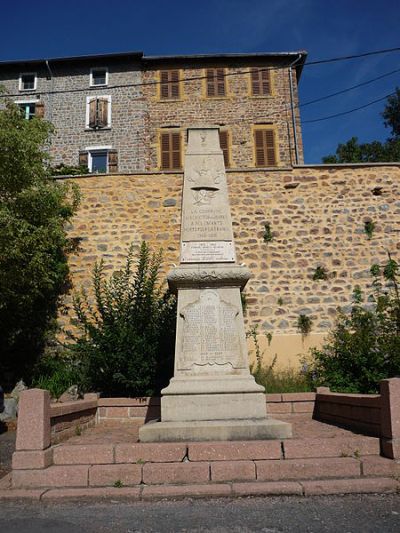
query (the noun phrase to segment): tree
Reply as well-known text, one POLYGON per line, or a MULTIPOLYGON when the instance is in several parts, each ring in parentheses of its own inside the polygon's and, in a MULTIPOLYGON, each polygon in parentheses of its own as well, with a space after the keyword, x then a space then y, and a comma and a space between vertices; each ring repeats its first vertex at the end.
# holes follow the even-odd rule
POLYGON ((52 129, 49 123, 41 119, 26 120, 15 104, 8 102, 0 112, 0 328, 0 374, 3 380, 23 377, 29 381, 32 367, 38 359, 44 348, 47 336, 54 326, 59 296, 68 286, 68 269, 66 253, 70 244, 64 229, 65 224, 72 216, 77 208, 79 197, 77 190, 65 184, 61 185, 51 179, 45 147, 52 129))
POLYGON ((391 136, 385 142, 375 141, 368 143, 359 143, 357 137, 353 137, 344 144, 340 143, 337 148, 335 155, 329 155, 322 158, 323 163, 346 163, 369 162, 395 162, 400 161, 400 89, 396 88, 395 94, 388 97, 386 105, 384 110, 381 114, 384 119, 384 123, 385 127, 391 128, 391 136))

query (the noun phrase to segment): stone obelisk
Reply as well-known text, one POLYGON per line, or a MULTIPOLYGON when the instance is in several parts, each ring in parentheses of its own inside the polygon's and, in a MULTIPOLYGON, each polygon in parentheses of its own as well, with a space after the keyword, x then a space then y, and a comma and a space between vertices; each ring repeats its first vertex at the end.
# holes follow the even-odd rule
POLYGON ((237 440, 286 438, 291 436, 291 424, 267 418, 264 388, 256 383, 249 370, 248 355, 240 294, 251 275, 247 268, 236 263, 235 251, 223 155, 219 143, 218 128, 190 128, 188 132, 188 144, 185 161, 182 210, 180 265, 168 274, 169 287, 178 294, 177 327, 174 377, 162 392, 161 407, 161 422, 144 424, 139 433, 140 440, 150 442, 165 441, 237 440))

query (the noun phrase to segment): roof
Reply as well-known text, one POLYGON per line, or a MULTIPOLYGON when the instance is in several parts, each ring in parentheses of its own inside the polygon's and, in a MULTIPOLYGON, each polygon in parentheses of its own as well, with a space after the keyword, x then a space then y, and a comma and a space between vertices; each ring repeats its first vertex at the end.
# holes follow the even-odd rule
POLYGON ((206 64, 211 62, 224 63, 228 62, 235 63, 247 62, 252 63, 262 60, 273 60, 290 64, 296 61, 295 65, 298 77, 300 77, 307 55, 307 51, 301 49, 300 51, 278 52, 235 53, 217 54, 170 55, 152 55, 146 56, 142 51, 135 51, 115 53, 84 55, 78 56, 32 59, 4 61, 0 61, 0 68, 4 67, 21 66, 30 66, 39 65, 48 62, 49 64, 73 62, 94 61, 104 60, 111 61, 125 60, 129 59, 143 62, 145 65, 171 63, 187 63, 206 64))

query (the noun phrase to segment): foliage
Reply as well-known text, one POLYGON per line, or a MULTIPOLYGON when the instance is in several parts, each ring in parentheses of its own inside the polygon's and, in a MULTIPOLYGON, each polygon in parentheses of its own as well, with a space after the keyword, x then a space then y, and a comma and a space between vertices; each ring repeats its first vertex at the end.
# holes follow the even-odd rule
POLYGON ((400 371, 400 326, 399 265, 389 254, 387 263, 383 266, 375 265, 371 266, 372 284, 372 296, 374 303, 368 306, 363 305, 363 296, 358 286, 355 290, 350 315, 339 310, 335 327, 331 332, 327 343, 320 349, 312 349, 308 376, 312 375, 317 385, 328 385, 333 390, 345 392, 373 393, 378 391, 379 380, 399 375, 400 371))
POLYGON ((322 280, 326 280, 328 279, 328 275, 327 270, 325 267, 318 265, 320 266, 317 266, 313 274, 313 275, 312 279, 315 281, 322 280))
POLYGON ((44 347, 48 333, 53 328, 59 296, 68 287, 68 268, 66 254, 70 245, 64 230, 65 222, 71 218, 77 208, 79 197, 77 190, 71 188, 66 184, 60 185, 49 177, 48 158, 44 149, 53 127, 42 119, 25 120, 16 105, 9 102, 0 112, 0 325, 0 375, 11 374, 11 380, 22 376, 29 381, 31 369, 44 347))
POLYGON ((53 167, 49 170, 53 176, 57 176, 78 175, 84 175, 89 173, 89 169, 86 165, 70 166, 64 164, 60 164, 53 167))
POLYGON ((375 229, 375 224, 373 221, 369 220, 366 220, 364 224, 364 231, 368 238, 369 239, 371 239, 373 235, 373 233, 375 229))
POLYGON ((267 243, 272 241, 273 239, 273 234, 271 230, 271 226, 269 222, 266 222, 264 225, 263 241, 267 243))
POLYGON ((384 110, 381 114, 384 120, 385 127, 391 128, 391 136, 385 142, 373 141, 369 143, 359 143, 357 137, 353 137, 344 144, 340 143, 337 148, 335 155, 329 155, 322 158, 323 163, 334 163, 379 162, 395 162, 400 161, 400 89, 396 88, 394 95, 388 97, 384 110))
POLYGON ((46 355, 40 359, 35 367, 32 382, 33 387, 49 390, 52 398, 59 398, 63 392, 73 385, 79 385, 82 378, 81 366, 78 360, 70 356, 50 355, 46 355))
POLYGON ((106 279, 104 262, 96 263, 93 272, 93 284, 95 305, 91 304, 89 297, 84 291, 74 297, 74 307, 77 317, 77 324, 82 334, 71 347, 82 363, 86 389, 102 392, 106 396, 118 395, 139 396, 147 396, 159 392, 161 387, 167 384, 172 372, 175 323, 176 316, 175 299, 170 293, 164 291, 158 281, 161 264, 161 253, 151 255, 147 245, 144 241, 141 246, 137 265, 134 271, 134 246, 130 247, 123 270, 106 279))
POLYGON ((300 314, 298 317, 297 322, 297 328, 298 330, 301 334, 303 338, 307 336, 311 331, 312 327, 312 318, 304 314, 300 314))

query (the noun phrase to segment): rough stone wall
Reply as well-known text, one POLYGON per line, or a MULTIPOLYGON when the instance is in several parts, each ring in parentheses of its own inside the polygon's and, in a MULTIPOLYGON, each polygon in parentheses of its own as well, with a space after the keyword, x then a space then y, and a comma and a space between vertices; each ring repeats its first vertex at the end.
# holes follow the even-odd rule
MULTIPOLYGON (((147 145, 149 149, 146 165, 146 170, 156 170, 160 168, 159 147, 159 138, 160 128, 181 128, 185 144, 187 127, 210 125, 219 125, 230 132, 231 168, 255 168, 255 158, 252 125, 270 124, 276 128, 276 139, 278 166, 287 167, 295 162, 290 101, 289 72, 287 68, 278 68, 271 71, 272 96, 255 97, 250 95, 250 76, 248 72, 251 65, 245 64, 239 66, 219 65, 225 67, 226 97, 206 98, 206 79, 199 79, 205 76, 207 65, 196 67, 189 64, 180 66, 180 79, 197 78, 192 81, 181 81, 181 97, 177 100, 159 99, 159 85, 150 83, 160 81, 159 69, 149 67, 143 71, 143 81, 150 84, 143 87, 143 95, 147 103, 148 117, 148 134, 147 145)), ((299 141, 299 163, 303 161, 300 120, 296 109, 297 134, 299 141)), ((297 87, 294 87, 294 106, 298 103, 297 87)), ((265 62, 256 66, 267 68, 273 66, 265 62)), ((178 68, 178 65, 163 66, 162 69, 178 68)), ((294 85, 296 85, 296 74, 294 73, 294 85)), ((207 67, 214 67, 217 65, 211 64, 207 67)))
MULTIPOLYGON (((228 171, 227 176, 238 262, 245 263, 254 274, 246 289, 248 307, 246 320, 248 325, 257 323, 275 335, 295 334, 298 314, 308 314, 313 320, 313 332, 326 332, 332 324, 338 306, 349 306, 354 286, 358 285, 367 291, 370 284, 369 267, 375 263, 384 263, 388 249, 396 260, 400 258, 400 165, 388 165, 299 167, 289 170, 261 171, 228 171), (312 281, 316 266, 325 267, 328 280, 312 281), (363 223, 372 220, 377 225, 370 240, 365 233, 363 223), (265 222, 270 223, 274 239, 266 244, 263 239, 265 222)), ((82 191, 82 205, 69 230, 69 236, 81 239, 80 251, 70 258, 72 277, 75 288, 90 286, 90 274, 95 260, 103 258, 109 271, 120 268, 129 244, 146 240, 154 248, 164 247, 164 273, 179 261, 179 238, 182 173, 149 173, 123 176, 90 176, 75 179, 82 191)), ((66 309, 59 319, 63 327, 70 328, 71 300, 69 295, 65 300, 66 309)))
POLYGON ((94 61, 82 64, 52 65, 53 79, 47 80, 49 73, 43 66, 35 67, 31 66, 24 70, 9 69, 6 79, 0 72, 0 85, 4 85, 7 93, 14 95, 11 99, 16 102, 36 99, 44 103, 44 118, 54 125, 55 131, 51 138, 50 153, 53 159, 53 166, 61 163, 74 166, 79 164, 79 152, 89 146, 110 146, 118 151, 119 172, 130 172, 144 168, 145 151, 144 146, 145 109, 140 87, 90 87, 90 69, 94 67, 108 67, 108 86, 140 83, 141 79, 140 67, 128 62, 104 63, 99 64, 94 61), (88 96, 111 96, 111 127, 96 131, 85 128, 86 118, 86 100, 88 96), (37 87, 35 91, 18 91, 19 76, 20 72, 37 71, 37 87), (56 94, 45 94, 53 91, 66 91, 56 94))

